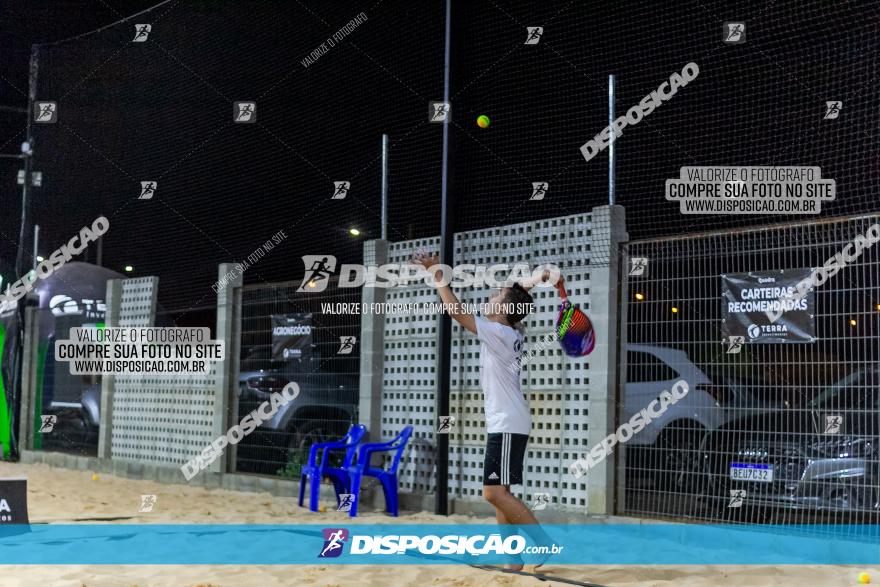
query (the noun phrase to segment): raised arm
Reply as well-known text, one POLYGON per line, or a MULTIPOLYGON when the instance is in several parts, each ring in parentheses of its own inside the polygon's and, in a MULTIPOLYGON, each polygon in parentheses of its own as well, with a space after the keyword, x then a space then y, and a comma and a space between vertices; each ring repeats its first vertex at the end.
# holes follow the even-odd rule
MULTIPOLYGON (((474 315, 469 313, 465 312, 459 300, 448 284, 442 286, 440 283, 443 277, 442 272, 436 271, 434 275, 437 286, 437 290, 441 300, 444 304, 444 310, 448 314, 464 328, 472 333, 476 334, 476 323, 474 315)), ((413 254, 413 262, 422 265, 427 270, 434 266, 439 264, 439 258, 435 255, 430 255, 424 252, 417 252, 413 254)))

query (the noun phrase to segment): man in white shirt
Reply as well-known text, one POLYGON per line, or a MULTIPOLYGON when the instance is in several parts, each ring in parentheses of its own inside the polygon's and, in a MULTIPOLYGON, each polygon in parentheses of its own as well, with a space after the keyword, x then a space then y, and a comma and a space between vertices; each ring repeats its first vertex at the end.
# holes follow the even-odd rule
MULTIPOLYGON (((537 525, 538 521, 527 506, 510 492, 510 486, 523 484, 523 460, 531 427, 530 409, 520 386, 520 360, 524 339, 521 322, 532 309, 533 299, 527 290, 551 275, 546 270, 541 279, 529 280, 503 288, 489 299, 488 310, 484 317, 465 312, 449 285, 437 284, 438 292, 448 314, 466 330, 476 335, 480 342, 480 381, 484 396, 484 409, 487 427, 487 444, 485 454, 483 478, 483 497, 495 507, 498 524, 537 525)), ((438 257, 416 252, 412 260, 428 269, 439 263, 438 257)), ((508 564, 508 568, 519 570, 523 564, 508 564)), ((439 282, 443 279, 442 272, 437 271, 434 277, 439 282)), ((535 528, 542 537, 547 535, 535 528)))

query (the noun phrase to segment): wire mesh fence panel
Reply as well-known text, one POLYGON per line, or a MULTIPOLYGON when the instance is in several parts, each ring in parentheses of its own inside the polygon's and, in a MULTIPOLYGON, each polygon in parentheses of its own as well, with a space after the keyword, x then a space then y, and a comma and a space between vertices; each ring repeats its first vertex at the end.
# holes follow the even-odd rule
POLYGON ((624 247, 623 260, 629 272, 623 289, 627 315, 619 424, 637 426, 640 417, 650 422, 625 442, 620 463, 624 478, 618 509, 627 514, 720 521, 827 524, 876 522, 880 513, 880 456, 877 451, 880 434, 880 252, 872 247, 871 234, 880 239, 878 218, 871 216, 630 243, 624 247), (688 392, 675 401, 660 397, 683 379, 688 392))
MULTIPOLYGON (((302 465, 307 462, 309 449, 312 443, 342 438, 351 425, 358 422, 359 380, 359 349, 360 315, 339 313, 331 309, 329 305, 360 302, 360 288, 337 288, 334 283, 325 291, 316 294, 308 290, 320 288, 316 281, 309 281, 300 292, 300 281, 240 287, 241 332, 238 381, 234 382, 237 392, 237 413, 239 419, 256 410, 291 383, 298 385, 299 394, 292 402, 282 405, 271 419, 265 421, 237 445, 236 470, 299 479, 302 465)), ((332 453, 330 464, 341 461, 341 455, 332 453)))

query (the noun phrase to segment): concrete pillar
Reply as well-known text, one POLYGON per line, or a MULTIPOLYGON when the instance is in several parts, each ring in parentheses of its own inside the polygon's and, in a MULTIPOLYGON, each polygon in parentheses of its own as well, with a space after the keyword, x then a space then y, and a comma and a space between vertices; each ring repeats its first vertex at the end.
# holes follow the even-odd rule
MULTIPOLYGON (((359 423, 367 426, 370 440, 377 441, 381 439, 381 405, 384 370, 384 316, 373 313, 362 313, 360 339, 361 343, 360 360, 359 423)), ((364 265, 380 265, 388 262, 388 241, 377 239, 364 242, 364 265)), ((362 304, 383 303, 386 299, 386 292, 385 288, 366 287, 362 289, 362 304)))
MULTIPOLYGON (((606 205, 593 208, 591 216, 590 299, 589 315, 596 333, 596 345, 589 358, 590 385, 589 389, 588 450, 614 431, 617 425, 619 377, 618 327, 620 315, 619 282, 620 278, 619 245, 628 240, 625 224, 624 207, 617 205, 606 205)), ((601 463, 590 469, 586 477, 588 496, 588 512, 592 514, 613 514, 616 476, 615 453, 601 463)))
POLYGON ((38 307, 28 305, 25 309, 25 322, 23 348, 22 389, 20 416, 17 435, 19 444, 19 450, 32 450, 34 446, 35 422, 41 414, 42 406, 38 405, 36 391, 42 374, 38 373, 40 312, 38 307))
MULTIPOLYGON (((238 406, 238 389, 241 321, 241 304, 240 287, 243 282, 242 272, 237 269, 238 263, 221 263, 218 268, 216 339, 223 342, 225 351, 224 360, 216 363, 216 403, 211 439, 224 435, 230 426, 239 421, 238 406)), ((226 459, 216 459, 208 470, 215 472, 234 472, 237 455, 237 445, 229 445, 226 450, 226 459)))
MULTIPOLYGON (((104 374, 102 378, 98 447, 97 455, 98 459, 111 459, 111 452, 113 395, 115 391, 115 376, 104 374)), ((122 286, 123 280, 119 279, 108 280, 106 287, 106 300, 105 327, 116 327, 120 325, 120 317, 122 301, 122 286)))

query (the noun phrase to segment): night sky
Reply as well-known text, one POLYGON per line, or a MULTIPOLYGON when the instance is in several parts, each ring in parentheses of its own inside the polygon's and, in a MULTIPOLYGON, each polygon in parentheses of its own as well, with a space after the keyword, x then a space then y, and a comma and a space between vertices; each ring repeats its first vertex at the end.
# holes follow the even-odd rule
MULTIPOLYGON (((41 227, 41 254, 46 255, 102 213, 111 220, 104 246, 104 264, 117 270, 130 263, 136 275, 159 275, 162 304, 174 309, 211 305, 218 262, 242 260, 281 229, 290 236, 244 275, 248 284, 301 278, 301 254, 333 254, 343 262, 358 262, 363 239, 379 236, 380 136, 390 134, 389 239, 398 240, 439 234, 442 125, 428 123, 429 102, 443 98, 444 2, 170 2, 143 16, 78 39, 60 42, 122 19, 155 3, 103 1, 96 2, 20 1, 0 5, 0 105, 25 108, 30 44, 41 42, 37 98, 59 102, 59 123, 35 128, 35 168, 44 173, 44 186, 33 193, 32 217, 41 227), (368 19, 306 68, 301 61, 360 12, 368 19), (233 124, 233 101, 256 101, 257 123, 233 124), (351 181, 349 196, 341 201, 329 199, 336 180, 351 181), (133 44, 134 23, 152 23, 148 41, 133 44), (154 199, 137 200, 144 180, 159 182, 154 199), (363 233, 358 240, 347 233, 354 226, 363 233)), ((673 9, 653 1, 632 3, 460 1, 453 4, 450 148, 450 189, 456 197, 455 223, 459 231, 581 212, 607 202, 607 154, 585 161, 578 148, 607 125, 607 75, 616 74, 619 115, 691 61, 700 65, 700 76, 639 124, 626 129, 618 143, 617 200, 625 206, 631 239, 792 220, 783 216, 684 216, 663 197, 664 183, 686 165, 815 165, 837 182, 838 200, 824 207, 823 216, 876 211, 878 172, 877 45, 878 9, 870 3, 679 2, 673 9), (747 22, 746 43, 722 44, 722 23, 731 19, 747 22), (838 120, 823 120, 826 99, 844 102, 838 120), (546 199, 528 199, 533 181, 550 182, 546 199), (528 25, 545 27, 538 45, 524 45, 528 25), (480 113, 493 120, 486 130, 475 126, 480 113)), ((0 159, 0 273, 11 278, 19 231, 20 191, 14 180, 18 161, 0 159)), ((0 153, 17 153, 24 136, 24 114, 0 110, 0 153)))

